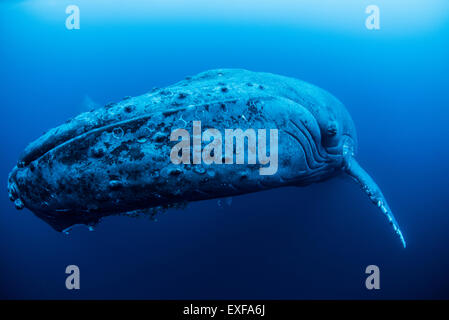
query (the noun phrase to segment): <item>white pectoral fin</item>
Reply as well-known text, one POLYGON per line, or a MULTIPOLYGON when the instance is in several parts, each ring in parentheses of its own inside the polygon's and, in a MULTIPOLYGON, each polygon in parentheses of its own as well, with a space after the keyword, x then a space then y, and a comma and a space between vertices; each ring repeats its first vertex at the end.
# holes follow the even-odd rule
POLYGON ((405 249, 406 243, 402 233, 398 224, 386 200, 378 186, 371 177, 357 162, 351 155, 345 161, 345 166, 344 170, 357 182, 361 185, 362 189, 366 192, 370 199, 382 212, 387 218, 389 222, 392 226, 395 232, 399 237, 405 249))

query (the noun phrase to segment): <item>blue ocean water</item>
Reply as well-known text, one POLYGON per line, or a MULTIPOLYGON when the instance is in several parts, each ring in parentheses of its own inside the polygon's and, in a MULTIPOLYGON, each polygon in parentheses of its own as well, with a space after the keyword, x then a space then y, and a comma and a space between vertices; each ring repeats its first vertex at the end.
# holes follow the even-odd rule
POLYGON ((338 299, 449 298, 449 197, 448 186, 449 164, 449 4, 445 1, 373 1, 292 1, 127 1, 126 7, 119 1, 37 1, 5 1, 0 4, 0 176, 4 183, 0 193, 0 298, 46 299, 51 298, 78 299, 102 298, 147 299, 338 299), (213 68, 242 68, 291 76, 313 83, 331 92, 345 104, 356 124, 359 140, 358 161, 375 178, 392 208, 408 242, 404 250, 384 218, 355 183, 344 177, 303 188, 284 188, 232 198, 232 205, 213 200, 190 204, 186 210, 171 210, 157 220, 108 217, 92 233, 85 228, 75 228, 69 236, 56 232, 27 210, 17 211, 9 200, 6 188, 7 177, 23 149, 43 132, 86 110, 86 99, 102 104, 145 93, 153 87, 163 87, 191 75, 213 68), (80 267, 82 289, 69 291, 65 287, 65 267, 71 263, 80 267), (367 30, 365 8, 370 4, 379 4, 381 30, 367 30), (80 30, 67 30, 65 9, 70 3, 80 7, 80 30), (379 266, 381 290, 367 290, 365 268, 372 264, 379 266))

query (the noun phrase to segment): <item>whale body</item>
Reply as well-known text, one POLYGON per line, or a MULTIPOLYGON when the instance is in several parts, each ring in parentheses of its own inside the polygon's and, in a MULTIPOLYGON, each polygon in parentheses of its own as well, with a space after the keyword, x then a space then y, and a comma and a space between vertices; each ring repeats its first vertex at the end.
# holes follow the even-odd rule
POLYGON ((286 186, 304 186, 329 179, 340 174, 347 174, 360 184, 371 200, 387 218, 405 247, 404 237, 381 191, 372 178, 360 166, 354 158, 357 147, 357 138, 354 124, 347 110, 339 100, 324 90, 303 81, 278 75, 237 69, 219 69, 204 72, 162 89, 156 89, 137 97, 126 97, 121 101, 84 113, 49 131, 26 147, 9 176, 8 185, 9 196, 18 210, 26 207, 57 230, 62 231, 76 224, 94 225, 105 216, 117 214, 131 215, 163 208, 175 207, 192 201, 231 196, 286 186), (174 164, 170 157, 175 142, 170 137, 174 129, 183 129, 191 134, 195 122, 201 122, 202 128, 213 128, 224 133, 225 129, 277 130, 277 167, 274 174, 260 175, 260 164, 248 163, 186 163, 174 164))

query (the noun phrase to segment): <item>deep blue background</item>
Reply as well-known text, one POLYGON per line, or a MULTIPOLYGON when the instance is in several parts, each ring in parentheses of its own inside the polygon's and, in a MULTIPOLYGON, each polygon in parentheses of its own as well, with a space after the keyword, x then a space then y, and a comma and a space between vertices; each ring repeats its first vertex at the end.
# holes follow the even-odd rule
POLYGON ((82 2, 49 1, 6 1, 0 5, 0 180, 3 184, 0 195, 0 298, 150 298, 154 299, 211 298, 279 299, 320 298, 449 298, 449 142, 449 29, 448 8, 439 1, 421 3, 428 11, 413 8, 416 16, 388 5, 382 12, 381 30, 369 31, 364 26, 366 2, 350 3, 346 17, 343 9, 327 10, 324 17, 301 22, 301 6, 281 8, 267 15, 267 7, 230 8, 231 13, 212 6, 166 11, 163 15, 155 8, 121 10, 117 4, 112 11, 103 1, 95 7, 82 2), (122 217, 107 217, 93 233, 84 228, 74 229, 69 236, 54 231, 27 210, 16 211, 8 199, 6 188, 7 176, 24 147, 44 131, 83 111, 83 100, 86 95, 101 104, 149 91, 153 86, 162 87, 204 70, 221 67, 235 67, 281 74, 303 79, 328 90, 345 103, 353 118, 359 133, 358 160, 373 176, 384 192, 408 241, 408 249, 403 249, 385 219, 351 180, 342 178, 304 188, 285 188, 233 198, 232 205, 220 207, 216 200, 190 204, 186 210, 168 212, 156 222, 122 217), (381 271, 381 291, 369 291, 364 288, 365 266, 377 264, 381 271), (81 30, 65 29, 65 5, 81 3, 81 30), (65 290, 65 266, 75 264, 81 268, 81 291, 65 290))

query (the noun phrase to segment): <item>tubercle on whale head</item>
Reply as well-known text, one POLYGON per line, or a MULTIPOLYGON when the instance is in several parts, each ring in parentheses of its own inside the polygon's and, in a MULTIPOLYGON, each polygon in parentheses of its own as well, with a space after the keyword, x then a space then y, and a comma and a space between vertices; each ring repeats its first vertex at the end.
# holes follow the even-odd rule
POLYGON ((20 197, 19 190, 16 183, 14 178, 15 174, 17 171, 17 166, 14 168, 9 175, 8 180, 8 192, 10 201, 14 202, 15 207, 19 210, 23 209, 25 205, 24 205, 23 201, 20 197))

